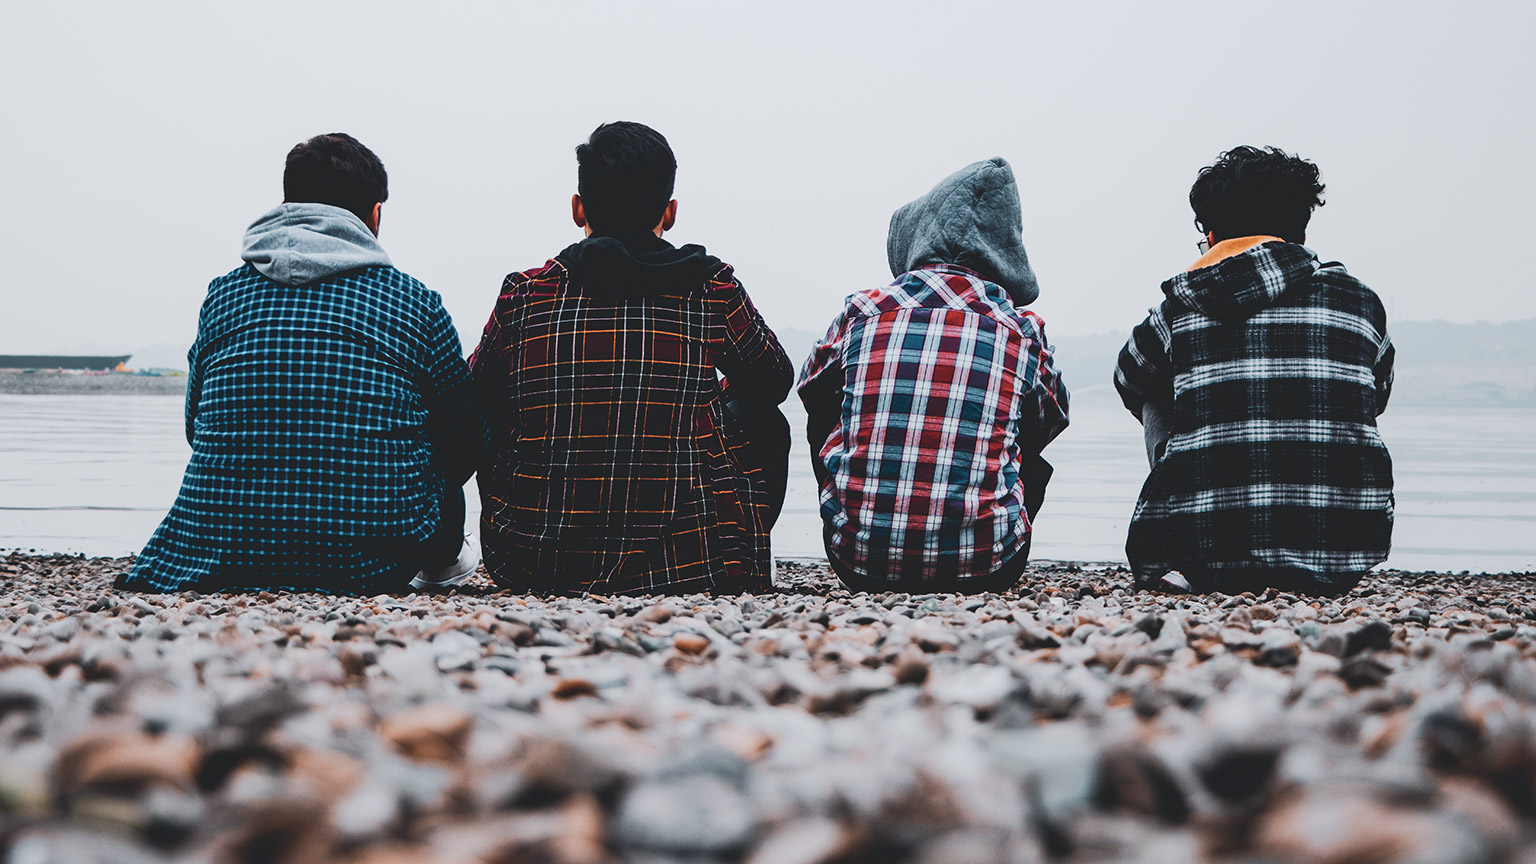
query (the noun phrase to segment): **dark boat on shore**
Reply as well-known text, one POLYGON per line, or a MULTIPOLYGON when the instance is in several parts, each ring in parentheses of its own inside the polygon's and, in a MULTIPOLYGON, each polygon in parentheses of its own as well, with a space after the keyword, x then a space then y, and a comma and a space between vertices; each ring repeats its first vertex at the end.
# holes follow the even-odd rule
POLYGON ((115 370, 125 366, 131 355, 101 356, 66 355, 0 355, 0 370, 35 371, 47 370, 90 371, 115 370))

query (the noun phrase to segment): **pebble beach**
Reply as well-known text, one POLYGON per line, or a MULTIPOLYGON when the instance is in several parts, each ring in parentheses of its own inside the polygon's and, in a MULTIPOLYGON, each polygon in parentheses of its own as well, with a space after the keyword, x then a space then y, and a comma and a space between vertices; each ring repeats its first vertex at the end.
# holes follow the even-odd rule
POLYGON ((459 862, 845 864, 856 862, 1272 862, 1536 864, 1536 575, 1376 573, 1344 598, 1320 600, 1284 594, 1173 596, 1131 592, 1128 573, 1114 566, 1037 563, 1014 592, 977 595, 848 594, 819 564, 780 561, 774 595, 550 599, 500 592, 483 578, 450 594, 355 598, 290 593, 135 595, 109 588, 130 560, 0 552, 0 860, 13 864, 179 862, 455 864, 459 862))

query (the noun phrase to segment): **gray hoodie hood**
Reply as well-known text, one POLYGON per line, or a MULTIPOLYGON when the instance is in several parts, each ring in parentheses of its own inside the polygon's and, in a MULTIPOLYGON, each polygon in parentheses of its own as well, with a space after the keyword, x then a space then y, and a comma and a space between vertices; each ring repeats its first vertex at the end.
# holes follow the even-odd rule
POLYGON ((941 181, 930 192, 898 209, 892 216, 888 238, 888 258, 893 277, 926 265, 949 264, 967 268, 1005 289, 1016 306, 1025 306, 1037 299, 1039 290, 1023 244, 1020 198, 1013 173, 1006 159, 996 158, 971 164, 941 181))
POLYGON ((302 285, 322 280, 339 273, 360 268, 392 265, 389 258, 362 220, 346 209, 318 203, 284 203, 260 217, 248 228, 243 241, 242 259, 266 277, 285 284, 302 285))

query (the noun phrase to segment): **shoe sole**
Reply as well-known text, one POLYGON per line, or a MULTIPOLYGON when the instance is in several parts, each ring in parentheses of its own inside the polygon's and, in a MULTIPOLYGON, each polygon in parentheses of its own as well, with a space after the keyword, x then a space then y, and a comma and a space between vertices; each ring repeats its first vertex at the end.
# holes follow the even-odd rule
POLYGON ((426 591, 436 589, 442 589, 459 585, 475 572, 480 562, 477 558, 473 565, 461 572, 453 574, 440 581, 427 579, 422 574, 411 579, 410 586, 419 591, 426 591))

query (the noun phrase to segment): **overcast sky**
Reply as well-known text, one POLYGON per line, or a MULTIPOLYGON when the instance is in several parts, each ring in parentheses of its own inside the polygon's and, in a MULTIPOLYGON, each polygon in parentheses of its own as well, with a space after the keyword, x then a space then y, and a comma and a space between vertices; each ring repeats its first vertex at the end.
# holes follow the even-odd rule
POLYGON ((701 243, 733 265, 773 327, 822 331, 850 291, 889 281, 883 245, 890 212, 960 166, 993 155, 1012 161, 1021 186, 1025 240, 1043 291, 1036 305, 1054 339, 1129 328, 1159 299, 1158 284, 1198 256, 1186 193, 1198 169, 1235 144, 1281 145, 1320 164, 1329 202, 1313 218, 1308 244, 1376 288, 1394 319, 1507 320, 1536 317, 1536 286, 1524 253, 1536 231, 1536 51, 1536 3, 1296 2, 1286 4, 927 2, 470 3, 366 2, 9 4, 0 36, 0 183, 0 353, 133 349, 158 343, 188 345, 208 280, 235 268, 244 227, 280 200, 283 157, 292 144, 320 132, 349 131, 382 157, 391 179, 380 238, 398 266, 441 293, 470 349, 507 271, 536 266, 581 235, 568 219, 577 144, 601 121, 641 120, 667 135, 678 157, 679 221, 669 240, 701 243))

